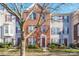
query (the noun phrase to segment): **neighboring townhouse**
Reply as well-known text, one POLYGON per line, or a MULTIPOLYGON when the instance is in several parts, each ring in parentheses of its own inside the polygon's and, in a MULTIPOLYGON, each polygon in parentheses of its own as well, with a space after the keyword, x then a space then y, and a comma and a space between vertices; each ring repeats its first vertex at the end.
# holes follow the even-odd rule
POLYGON ((74 44, 75 44, 79 43, 79 9, 75 11, 71 14, 72 26, 71 25, 72 28, 72 40, 74 44))
POLYGON ((3 30, 5 19, 5 15, 3 14, 3 10, 0 9, 0 42, 3 42, 3 37, 4 39, 3 34, 3 30))
POLYGON ((16 34, 17 36, 16 31, 16 17, 9 13, 4 9, 1 9, 0 12, 0 42, 2 43, 6 42, 11 43, 14 45, 17 43, 16 40, 16 34))
POLYGON ((16 45, 17 47, 20 43, 21 35, 21 31, 20 26, 17 20, 19 19, 15 18, 17 19, 16 22, 16 45))
POLYGON ((51 43, 64 44, 65 46, 69 46, 69 43, 70 45, 72 41, 71 34, 71 21, 70 14, 54 14, 53 13, 52 18, 50 22, 50 36, 51 42, 50 40, 51 43))
POLYGON ((43 8, 38 4, 35 4, 31 5, 28 9, 24 11, 23 16, 26 21, 24 24, 23 28, 24 30, 25 36, 26 36, 31 32, 33 31, 40 17, 41 23, 43 23, 41 27, 40 25, 40 27, 36 29, 35 33, 33 33, 27 40, 26 38, 27 42, 27 45, 36 45, 37 47, 46 48, 47 48, 50 43, 50 18, 51 20, 50 14, 46 9, 41 17, 40 16, 41 12, 43 8), (35 5, 35 6, 31 14, 30 15, 28 20, 27 21, 27 16, 31 11, 34 5, 35 5))

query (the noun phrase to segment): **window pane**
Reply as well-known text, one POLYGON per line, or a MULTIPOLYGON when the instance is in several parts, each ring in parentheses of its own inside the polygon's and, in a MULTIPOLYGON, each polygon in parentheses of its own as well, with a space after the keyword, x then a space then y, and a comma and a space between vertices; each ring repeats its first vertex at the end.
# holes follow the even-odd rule
POLYGON ((42 25, 41 28, 41 32, 46 32, 46 25, 42 25))
POLYGON ((56 27, 55 27, 51 29, 51 34, 59 34, 60 33, 60 29, 56 27))
POLYGON ((69 22, 69 16, 67 16, 67 22, 69 22))
POLYGON ((77 31, 77 36, 79 36, 79 25, 78 23, 77 29, 78 33, 77 31))
POLYGON ((13 15, 9 14, 7 16, 7 21, 12 21, 12 16, 13 15))
POLYGON ((5 25, 5 33, 8 33, 9 32, 8 28, 9 29, 8 25, 5 25))
POLYGON ((36 18, 36 13, 34 11, 30 16, 31 20, 37 19, 36 18))
POLYGON ((45 18, 45 15, 42 15, 41 17, 41 21, 42 19, 44 22, 45 18))
POLYGON ((67 28, 67 34, 69 34, 69 28, 67 28))
POLYGON ((36 39, 33 37, 29 37, 28 40, 28 44, 31 45, 35 45, 36 43, 36 39))
POLYGON ((34 30, 35 26, 34 25, 30 25, 29 27, 28 25, 28 32, 32 32, 34 30))

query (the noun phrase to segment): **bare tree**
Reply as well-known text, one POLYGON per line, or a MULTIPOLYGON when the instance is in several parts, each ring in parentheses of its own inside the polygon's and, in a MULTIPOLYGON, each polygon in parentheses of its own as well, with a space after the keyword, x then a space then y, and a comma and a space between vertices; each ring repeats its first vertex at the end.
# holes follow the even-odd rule
POLYGON ((26 19, 26 20, 22 17, 23 9, 22 11, 23 4, 19 3, 21 4, 13 3, 14 7, 13 6, 14 10, 7 5, 9 4, 4 3, 0 3, 7 11, 18 18, 17 20, 20 26, 21 32, 20 46, 20 56, 24 56, 25 54, 25 44, 26 46, 25 42, 26 44, 26 39, 34 33, 38 27, 39 27, 45 22, 40 23, 40 20, 42 19, 40 19, 42 15, 46 9, 48 10, 53 9, 51 10, 56 10, 58 8, 62 5, 64 4, 57 5, 59 6, 55 8, 49 8, 49 4, 45 4, 45 3, 39 5, 42 7, 42 8, 39 19, 36 26, 35 25, 35 29, 25 37, 23 36, 24 32, 23 29, 23 25, 28 19, 33 10, 34 10, 36 4, 36 2, 32 8, 31 12, 29 13, 26 19))

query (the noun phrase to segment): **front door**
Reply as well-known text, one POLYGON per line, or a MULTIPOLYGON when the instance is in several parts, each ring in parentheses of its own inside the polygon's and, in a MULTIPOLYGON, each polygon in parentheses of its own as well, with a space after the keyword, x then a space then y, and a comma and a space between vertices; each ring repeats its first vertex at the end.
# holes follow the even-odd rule
POLYGON ((67 46, 67 39, 65 37, 64 41, 64 45, 67 46))
POLYGON ((45 37, 43 37, 42 40, 42 47, 45 47, 45 37))
POLYGON ((40 45, 42 48, 46 48, 46 35, 42 34, 40 40, 40 45))

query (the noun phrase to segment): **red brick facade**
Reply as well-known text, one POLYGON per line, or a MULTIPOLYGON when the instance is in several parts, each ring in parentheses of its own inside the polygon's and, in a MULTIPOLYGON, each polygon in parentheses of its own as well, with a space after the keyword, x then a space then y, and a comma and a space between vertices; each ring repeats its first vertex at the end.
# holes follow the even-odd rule
POLYGON ((74 41, 75 39, 76 43, 79 43, 79 38, 78 34, 79 36, 78 31, 78 27, 79 23, 75 25, 74 26, 74 41))
MULTIPOLYGON (((47 48, 48 44, 49 46, 50 40, 50 22, 51 16, 50 18, 50 13, 48 13, 47 9, 44 13, 45 17, 45 22, 43 24, 45 27, 46 31, 45 32, 41 32, 41 27, 37 28, 38 29, 34 32, 36 33, 33 33, 30 37, 32 36, 33 37, 36 39, 36 46, 40 47, 41 46, 42 48, 45 44, 47 48), (46 39, 43 39, 41 42, 41 38, 40 38, 42 34, 46 36, 46 39), (42 43, 42 46, 41 45, 42 43)), ((36 4, 33 12, 37 13, 36 14, 36 19, 32 20, 29 16, 29 19, 25 22, 23 26, 24 32, 27 37, 28 33, 29 35, 28 30, 29 25, 34 25, 34 27, 37 23, 39 19, 40 18, 42 20, 40 17, 40 13, 42 11, 42 7, 40 5, 36 4)), ((29 10, 24 11, 23 16, 23 17, 26 21, 27 16, 30 12, 32 9, 31 7, 29 10)), ((28 40, 30 39, 27 39, 27 42, 29 45, 28 40)), ((42 22, 43 21, 41 21, 41 22, 42 22)))

